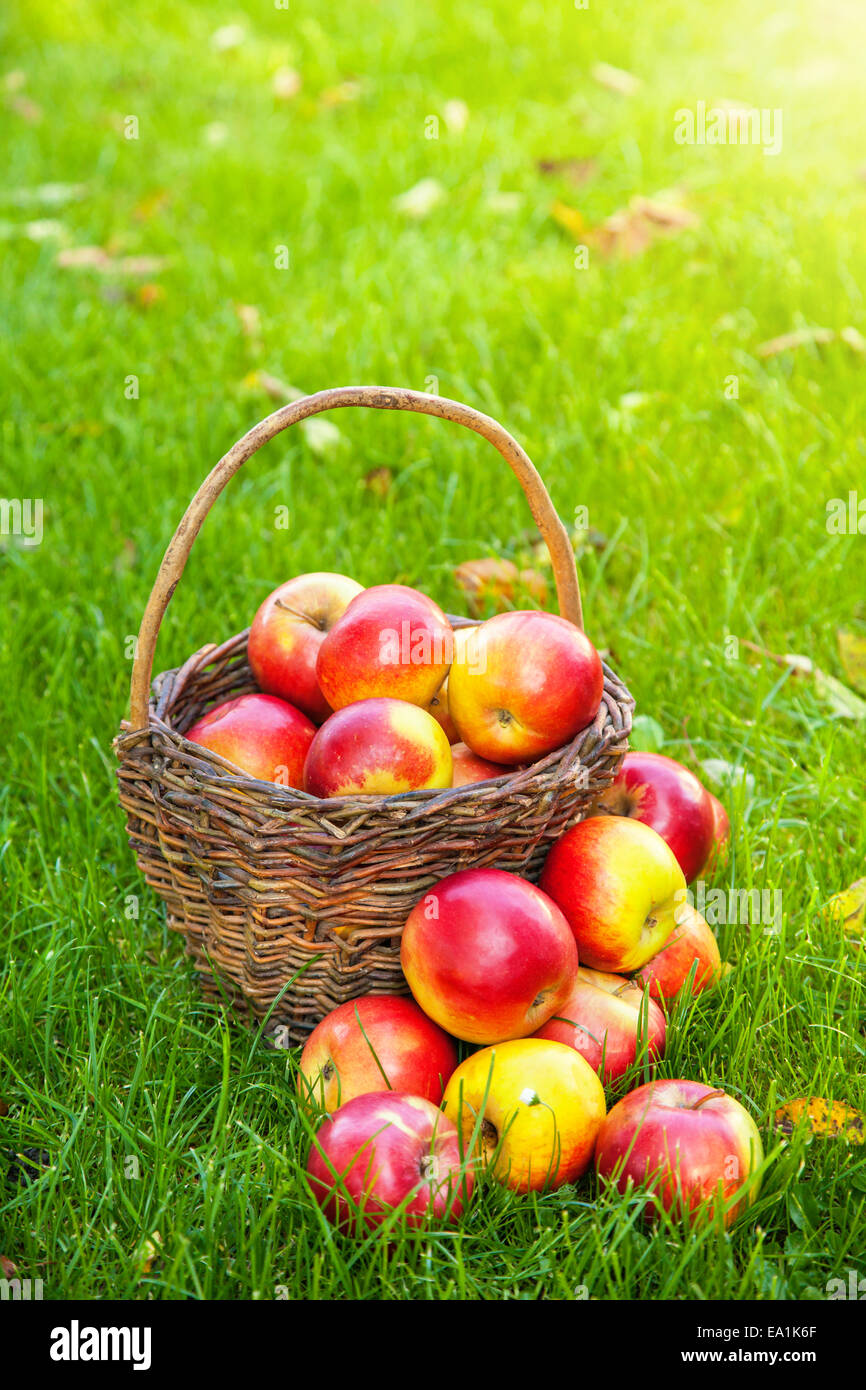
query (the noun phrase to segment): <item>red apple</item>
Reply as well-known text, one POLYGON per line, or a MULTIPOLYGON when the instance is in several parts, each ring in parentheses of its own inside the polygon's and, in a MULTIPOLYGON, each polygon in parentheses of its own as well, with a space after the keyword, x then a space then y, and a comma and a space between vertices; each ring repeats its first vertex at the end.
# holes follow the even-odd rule
POLYGON ((673 1000, 684 986, 694 963, 697 967, 690 993, 694 996, 718 983, 721 976, 721 958, 716 938, 705 918, 690 904, 684 903, 677 911, 677 923, 662 950, 645 963, 635 977, 640 986, 648 985, 651 997, 658 1002, 673 1000))
POLYGON ((431 715, 419 707, 397 699, 377 698, 364 700, 335 711, 315 734, 307 758, 305 770, 305 789, 315 796, 325 798, 362 794, 395 794, 426 788, 445 788, 451 786, 452 768, 451 750, 444 731, 431 715))
POLYGON ((477 1043, 490 1043, 527 1036, 559 1010, 568 996, 579 963, 573 936, 561 912, 541 890, 524 880, 501 870, 484 868, 459 871, 443 879, 415 905, 402 933, 401 965, 415 999, 429 1016, 458 1038, 477 1043))
POLYGON ((453 648, 453 632, 442 610, 429 597, 407 586, 395 584, 371 587, 355 597, 321 644, 317 660, 317 677, 323 694, 335 710, 368 698, 395 697, 427 709, 448 674, 453 648))
POLYGON ((635 971, 660 950, 675 927, 675 911, 685 903, 687 890, 683 873, 671 849, 656 831, 638 821, 621 816, 593 816, 572 827, 551 847, 538 884, 559 905, 574 933, 582 963, 598 970, 627 974, 635 971))
POLYGON ((702 871, 708 876, 712 875, 716 870, 727 862, 730 839, 730 822, 726 809, 713 793, 708 792, 713 811, 713 822, 714 828, 713 843, 709 857, 702 871))
POLYGON ((316 732, 315 726, 301 711, 277 697, 263 694, 247 694, 230 700, 214 708, 197 721, 185 734, 187 740, 207 748, 255 778, 297 788, 302 788, 304 763, 316 732))
POLYGON ((313 1141, 306 1169, 311 1189, 329 1221, 344 1232, 355 1231, 359 1225, 369 1233, 378 1229, 395 1208, 404 1203, 403 1221, 413 1229, 427 1225, 430 1218, 452 1224, 459 1218, 471 1195, 474 1179, 470 1170, 461 1164, 460 1143, 455 1125, 430 1101, 395 1091, 359 1095, 324 1120, 313 1141))
POLYGON ((649 1189, 648 1215, 658 1205, 678 1217, 709 1216, 718 1204, 726 1205, 737 1191, 749 1183, 740 1200, 726 1211, 724 1223, 729 1224, 744 1207, 756 1199, 759 1183, 753 1176, 763 1160, 763 1147, 756 1123, 740 1103, 722 1091, 697 1082, 685 1080, 656 1080, 635 1090, 614 1105, 602 1123, 596 1145, 596 1169, 601 1178, 611 1182, 624 1194, 630 1182, 649 1189))
POLYGON ((434 717, 444 730, 449 741, 453 746, 458 740, 458 735, 450 712, 448 700, 448 683, 447 678, 427 706, 428 712, 434 717))
POLYGON ((623 1075, 636 1060, 639 1042, 645 1037, 648 1056, 654 1060, 664 1057, 666 1034, 666 1024, 663 1012, 651 998, 644 1002, 644 989, 622 976, 581 966, 569 997, 554 1016, 531 1036, 567 1044, 580 1053, 597 1073, 603 1064, 602 1081, 607 1084, 623 1075))
POLYGON ((449 677, 449 708, 461 740, 481 757, 503 764, 529 763, 564 745, 597 716, 603 690, 603 668, 596 649, 582 631, 559 616, 537 611, 517 611, 500 614, 467 631, 470 636, 457 644, 449 677))
POLYGON ((479 757, 462 742, 457 742, 452 745, 453 776, 452 784, 456 787, 475 783, 511 773, 514 768, 494 763, 479 757))
POLYGON ((424 1014, 412 998, 390 994, 378 995, 368 994, 347 1002, 330 1012, 309 1035, 301 1054, 298 1087, 301 1096, 310 1096, 330 1112, 361 1094, 387 1089, 414 1094, 439 1105, 447 1082, 458 1062, 455 1042, 424 1014))
POLYGON ((353 598, 362 592, 362 586, 352 579, 340 574, 317 572, 295 577, 277 588, 265 599, 255 615, 248 638, 248 659, 256 682, 263 691, 281 697, 299 708, 318 724, 332 711, 320 690, 316 676, 318 650, 325 636, 353 598))
POLYGON ((711 796, 694 774, 673 759, 658 753, 637 751, 624 755, 614 783, 600 796, 598 810, 612 814, 633 817, 656 830, 672 849, 688 882, 692 882, 704 868, 713 846, 714 822, 711 796))

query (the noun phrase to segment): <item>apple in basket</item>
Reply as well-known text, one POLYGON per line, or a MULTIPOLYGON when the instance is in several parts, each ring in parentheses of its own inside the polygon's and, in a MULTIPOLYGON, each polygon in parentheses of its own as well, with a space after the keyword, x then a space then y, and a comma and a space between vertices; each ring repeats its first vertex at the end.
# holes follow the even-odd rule
POLYGON ((597 1133, 605 1114, 605 1099, 601 1082, 587 1061, 577 1051, 556 1041, 528 1038, 502 1042, 474 1053, 459 1066, 450 1079, 443 1103, 444 1112, 461 1129, 464 1150, 470 1159, 479 1159, 497 1181, 519 1192, 557 1187, 577 1180, 591 1163, 597 1133))
POLYGON ((430 1101, 406 1093, 382 1091, 358 1096, 324 1119, 312 1142, 306 1173, 313 1194, 329 1220, 343 1232, 375 1232, 396 1208, 403 1205, 402 1219, 408 1227, 425 1227, 431 1219, 453 1224, 462 1213, 472 1194, 473 1174, 461 1158, 459 1137, 453 1123, 430 1101))
POLYGON ((337 573, 317 572, 298 576, 277 587, 263 602, 255 615, 248 638, 248 659, 255 679, 262 691, 279 696, 295 705, 318 724, 332 712, 319 687, 316 675, 316 663, 319 649, 326 635, 354 597, 362 592, 362 586, 352 579, 337 573))
POLYGON ((301 789, 303 785, 304 764, 316 733, 315 725, 299 710, 279 697, 263 694, 246 694, 227 701, 211 710, 195 723, 184 736, 188 741, 206 748, 224 758, 253 778, 301 789))
POLYGON ((659 1002, 673 1000, 684 986, 694 965, 695 972, 690 991, 693 996, 715 985, 721 977, 722 963, 718 945, 715 935, 705 918, 691 904, 685 903, 677 910, 677 920, 673 931, 661 951, 644 964, 635 977, 640 986, 648 985, 651 997, 659 1002))
POLYGON ((453 768, 452 784, 456 787, 472 784, 511 773, 515 768, 491 762, 478 756, 462 742, 457 742, 451 745, 453 768))
POLYGON ((653 1061, 664 1056, 666 1037, 666 1020, 658 1004, 646 996, 641 985, 622 976, 581 966, 569 997, 554 1016, 531 1036, 560 1042, 577 1050, 597 1073, 603 1064, 602 1081, 607 1084, 621 1077, 637 1060, 639 1043, 646 1042, 646 1053, 653 1061))
POLYGON ((597 970, 627 974, 637 970, 662 948, 676 925, 675 912, 685 904, 687 890, 684 875, 670 846, 650 827, 629 817, 593 816, 573 826, 550 848, 538 885, 558 904, 573 930, 582 964, 597 970))
POLYGON ((428 710, 442 727, 451 744, 457 743, 458 739, 457 731, 450 714, 448 699, 448 683, 447 677, 427 707, 428 710))
POLYGON ((569 926, 559 909, 543 892, 522 878, 495 868, 464 869, 446 877, 424 895, 412 910, 402 931, 401 964, 413 995, 425 1013, 453 1035, 469 1042, 488 1043, 529 1035, 559 1009, 568 996, 578 967, 577 950, 569 926))
POLYGON ((382 697, 365 699, 335 711, 314 735, 307 757, 304 778, 305 789, 314 796, 325 798, 364 794, 390 795, 423 789, 451 787, 452 761, 450 746, 442 728, 426 710, 400 699, 382 697))
POLYGON ((324 696, 335 710, 365 699, 387 696, 405 700, 427 709, 447 676, 453 653, 453 631, 444 613, 432 599, 412 588, 397 584, 370 587, 354 598, 322 642, 317 659, 317 677, 324 696))
POLYGON ((637 751, 625 753, 613 784, 599 798, 598 810, 612 814, 632 817, 655 829, 672 849, 688 882, 692 882, 704 869, 713 848, 715 833, 715 818, 711 795, 694 774, 675 760, 659 753, 637 751))
POLYGON ((599 1176, 625 1194, 630 1183, 648 1190, 647 1216, 659 1205, 674 1216, 694 1218, 709 1216, 719 1203, 725 1210, 725 1224, 730 1224, 743 1208, 756 1199, 759 1182, 755 1175, 764 1158, 760 1133, 752 1117, 739 1102, 722 1091, 702 1083, 679 1079, 654 1081, 631 1092, 614 1105, 601 1125, 596 1146, 596 1168, 599 1176), (740 1201, 731 1201, 741 1191, 740 1201))
POLYGON ((368 994, 342 1004, 322 1019, 306 1041, 299 1063, 298 1091, 331 1112, 361 1094, 389 1089, 419 1096, 440 1105, 445 1085, 458 1062, 455 1041, 424 1014, 412 998, 390 994, 368 994))
POLYGON ((541 611, 514 611, 494 616, 475 628, 463 630, 468 634, 457 643, 448 683, 449 710, 461 740, 482 758, 505 764, 532 762, 565 744, 596 718, 603 691, 603 668, 597 651, 582 630, 558 616, 541 611))

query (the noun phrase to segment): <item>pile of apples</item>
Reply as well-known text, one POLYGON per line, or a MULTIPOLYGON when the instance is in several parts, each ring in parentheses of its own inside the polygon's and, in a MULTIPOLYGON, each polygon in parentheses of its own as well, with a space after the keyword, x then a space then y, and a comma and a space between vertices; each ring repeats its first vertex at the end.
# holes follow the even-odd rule
POLYGON ((607 1110, 605 1087, 617 1093, 664 1056, 669 1013, 678 997, 713 987, 723 973, 716 938, 704 918, 686 901, 687 877, 692 880, 725 853, 730 828, 725 810, 688 769, 660 754, 628 753, 596 814, 574 825, 551 848, 537 885, 498 869, 467 869, 442 879, 412 909, 402 933, 401 964, 414 998, 368 994, 329 1013, 311 1034, 301 1054, 298 1083, 301 1098, 321 1116, 307 1163, 309 1186, 330 1220, 342 1231, 361 1235, 397 1218, 417 1227, 432 1217, 454 1223, 469 1204, 478 1171, 520 1193, 576 1182, 593 1163, 599 1179, 626 1194, 633 1183, 646 1191, 646 1210, 701 1220, 718 1211, 729 1224, 757 1195, 764 1150, 756 1124, 740 1102, 711 1085, 685 1079, 653 1080, 625 1093, 607 1110), (460 1062, 457 1039, 474 1049, 460 1062))
MULTIPOLYGON (((498 869, 467 869, 442 879, 413 907, 402 932, 401 964, 413 997, 371 994, 346 1003, 322 1020, 303 1047, 297 1082, 303 1102, 319 1119, 308 1161, 309 1187, 338 1228, 360 1233, 399 1218, 415 1226, 434 1218, 454 1222, 469 1203, 478 1171, 522 1193, 576 1181, 593 1162, 599 1177, 625 1193, 633 1183, 646 1188, 648 1207, 693 1216, 719 1210, 728 1222, 755 1197, 763 1153, 758 1129, 743 1105, 719 1089, 689 1080, 653 1080, 626 1093, 608 1111, 604 1087, 618 1091, 664 1056, 669 1010, 681 992, 697 993, 716 984, 723 970, 715 937, 705 919, 687 902, 687 885, 723 854, 730 828, 724 808, 687 769, 664 755, 636 752, 625 755, 615 780, 588 817, 565 832, 549 851, 538 885, 498 869)), ((321 798, 399 793, 472 784, 529 764, 563 746, 596 718, 603 691, 603 669, 597 650, 579 628, 545 611, 506 612, 456 631, 429 596, 401 584, 363 588, 342 574, 300 575, 277 588, 258 609, 249 634, 248 659, 260 693, 239 696, 206 713, 185 735, 251 777, 291 786, 321 798)))
POLYGON ((419 591, 397 583, 366 588, 340 574, 316 573, 297 576, 272 592, 256 613, 248 638, 248 660, 260 693, 238 696, 212 709, 190 728, 185 738, 212 751, 252 777, 300 789, 324 799, 354 795, 387 795, 464 785, 502 776, 563 746, 596 717, 603 690, 603 669, 598 653, 584 633, 558 616, 538 611, 503 612, 474 627, 454 630, 438 604, 419 591))

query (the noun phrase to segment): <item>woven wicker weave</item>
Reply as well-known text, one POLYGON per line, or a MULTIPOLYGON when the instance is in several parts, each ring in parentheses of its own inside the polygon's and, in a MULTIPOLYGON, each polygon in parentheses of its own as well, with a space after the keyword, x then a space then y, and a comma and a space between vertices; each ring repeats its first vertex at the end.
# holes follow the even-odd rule
POLYGON ((399 959, 401 929, 412 906, 440 877, 467 866, 495 866, 536 878, 550 843, 582 815, 611 780, 626 746, 634 703, 625 687, 606 666, 603 700, 595 721, 567 745, 524 770, 466 787, 391 796, 357 796, 323 801, 296 790, 247 778, 218 756, 182 737, 208 707, 256 688, 246 658, 246 630, 218 647, 206 646, 178 669, 159 676, 149 690, 158 628, 204 518, 229 478, 255 450, 279 431, 322 410, 354 405, 419 411, 463 423, 492 442, 517 474, 552 557, 561 614, 581 626, 582 619, 573 549, 537 473, 520 447, 497 422, 454 401, 380 386, 327 390, 288 405, 256 426, 221 460, 192 501, 169 547, 144 614, 133 673, 130 717, 116 741, 119 785, 130 841, 143 874, 167 904, 169 924, 183 933, 206 992, 285 1029, 284 1036, 300 1042, 330 1008, 366 992, 405 992, 399 959))

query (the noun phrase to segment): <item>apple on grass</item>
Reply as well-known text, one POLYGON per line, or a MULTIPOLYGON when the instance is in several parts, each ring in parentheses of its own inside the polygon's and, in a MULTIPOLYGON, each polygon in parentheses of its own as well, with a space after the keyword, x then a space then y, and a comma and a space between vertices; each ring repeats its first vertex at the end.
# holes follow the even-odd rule
POLYGON ((713 793, 708 792, 713 812, 713 845, 707 862, 703 871, 708 876, 713 874, 719 867, 724 865, 727 861, 730 843, 730 822, 728 814, 724 806, 713 793))
POLYGON ((473 784, 508 774, 514 771, 513 767, 491 762, 478 756, 462 742, 456 742, 451 745, 453 768, 452 785, 456 787, 473 784))
POLYGON ((630 1184, 649 1189, 648 1215, 659 1206, 674 1216, 701 1219, 724 1209, 726 1225, 757 1197, 759 1182, 755 1175, 763 1161, 763 1145, 755 1122, 742 1105, 723 1091, 701 1083, 679 1079, 654 1081, 633 1091, 614 1105, 601 1125, 596 1144, 596 1169, 600 1177, 625 1194, 630 1184), (737 1202, 731 1201, 739 1191, 742 1195, 737 1202))
POLYGON ((619 816, 593 816, 572 827, 550 848, 538 885, 558 904, 573 930, 582 964, 597 970, 626 974, 637 970, 662 948, 676 925, 675 912, 686 902, 686 880, 672 850, 656 831, 639 821, 619 816))
POLYGON ((503 870, 482 868, 459 871, 441 880, 413 907, 401 935, 401 965, 414 997, 426 1014, 455 1037, 475 1043, 490 1043, 529 1035, 557 1011, 568 997, 578 966, 578 953, 568 923, 551 899, 529 882, 503 870))
POLYGON ((311 1033, 301 1053, 298 1091, 330 1112, 361 1094, 389 1089, 422 1097, 438 1105, 442 1101, 445 1085, 457 1064, 457 1051, 453 1039, 424 1014, 412 998, 390 994, 368 994, 347 1002, 330 1012, 311 1033))
POLYGON ((598 809, 603 813, 632 817, 654 829, 672 849, 687 881, 692 882, 704 869, 713 849, 715 830, 713 798, 694 774, 675 760, 659 753, 634 751, 625 753, 613 784, 599 798, 598 809))
POLYGON ((222 703, 200 718, 184 735, 187 740, 206 748, 224 758, 253 778, 302 789, 304 765, 316 732, 315 726, 306 715, 282 699, 267 694, 246 694, 222 703))
POLYGON ((646 1055, 653 1061, 664 1057, 666 1037, 666 1020, 658 1004, 646 996, 641 986, 622 976, 581 966, 569 997, 554 1016, 533 1033, 533 1037, 557 1041, 573 1048, 584 1057, 597 1074, 603 1065, 602 1079, 605 1085, 621 1077, 637 1060, 639 1043, 646 1043, 646 1055))
POLYGON ((408 586, 393 584, 370 587, 354 598, 320 644, 316 668, 317 678, 324 696, 335 710, 356 702, 378 697, 395 697, 427 709, 448 674, 453 652, 453 631, 444 613, 432 599, 408 586))
POLYGON ((604 1088, 590 1065, 579 1052, 556 1041, 526 1038, 502 1042, 477 1052, 460 1064, 447 1085, 443 1106, 446 1115, 459 1127, 467 1156, 480 1159, 497 1181, 519 1192, 558 1187, 577 1180, 589 1166, 605 1109, 604 1088))
POLYGON ((263 602, 255 615, 248 638, 248 660, 255 679, 262 691, 281 697, 299 708, 316 723, 322 723, 332 710, 320 690, 316 675, 318 651, 327 633, 343 613, 351 600, 363 591, 362 586, 349 577, 337 573, 316 572, 298 576, 279 586, 263 602))
POLYGON ((442 728, 426 710, 402 700, 382 697, 362 700, 333 713, 315 734, 307 756, 304 778, 305 790, 320 798, 374 794, 392 795, 427 788, 451 787, 452 761, 450 746, 442 728))
POLYGON ((642 966, 635 978, 641 987, 648 986, 652 999, 658 1002, 672 1001, 686 984, 694 964, 696 968, 690 991, 693 997, 718 983, 721 978, 722 962, 716 937, 706 920, 694 907, 685 902, 677 911, 677 922, 663 949, 642 966))
POLYGON ((504 765, 534 761, 565 744, 596 718, 603 691, 603 668, 597 652, 582 630, 557 615, 532 610, 498 614, 477 627, 463 630, 467 635, 456 643, 448 684, 449 709, 461 741, 482 757, 504 765))
POLYGON ((399 1206, 406 1226, 416 1228, 428 1225, 431 1219, 454 1225, 471 1198, 474 1177, 461 1155, 459 1137, 454 1124, 431 1102, 418 1096, 388 1091, 358 1095, 325 1119, 314 1137, 307 1165, 307 1174, 312 1192, 330 1222, 345 1233, 375 1232, 399 1206))

